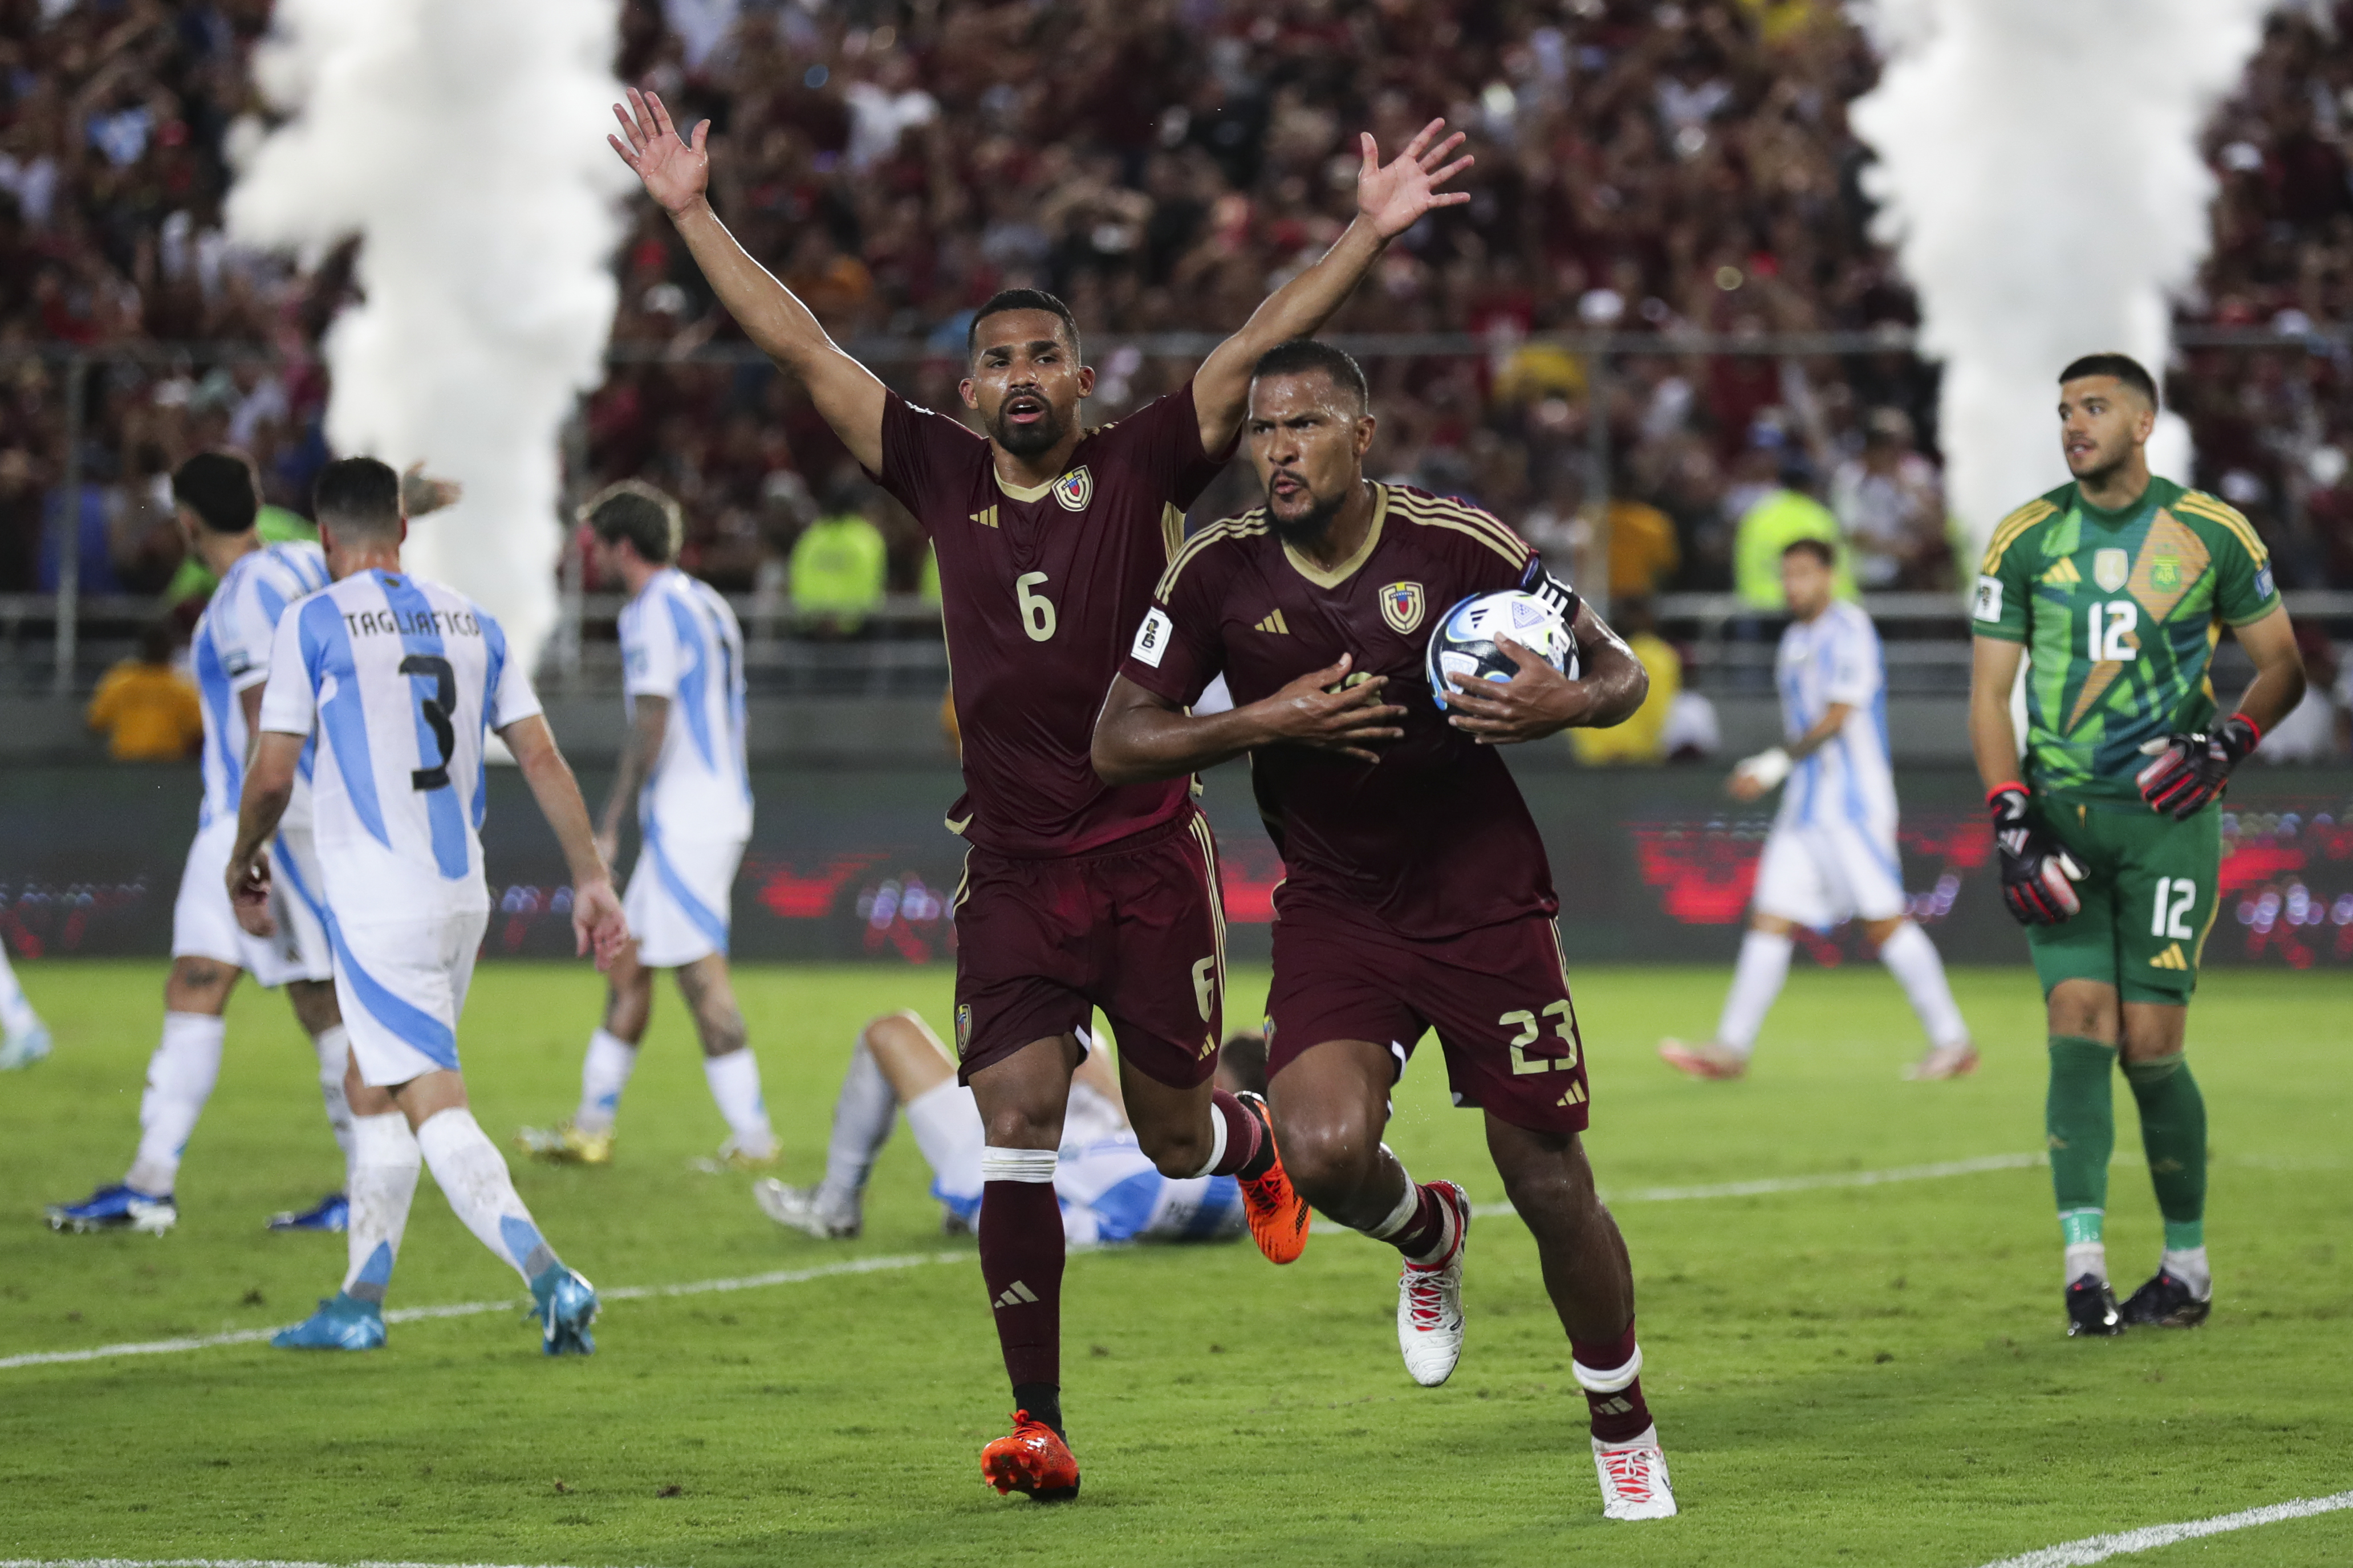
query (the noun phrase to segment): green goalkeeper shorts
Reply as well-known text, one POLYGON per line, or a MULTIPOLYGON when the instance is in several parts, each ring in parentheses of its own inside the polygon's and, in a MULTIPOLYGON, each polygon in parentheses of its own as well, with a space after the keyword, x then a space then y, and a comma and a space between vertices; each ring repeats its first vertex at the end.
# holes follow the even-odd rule
POLYGON ((2090 980, 2116 988, 2124 1002, 2186 1005, 2195 989, 2199 962, 2219 908, 2220 806, 2212 805, 2179 823, 2140 804, 2050 796, 2036 801, 2041 820, 2086 872, 2074 888, 2082 904, 2080 912, 2057 925, 2027 927, 2028 942, 2046 997, 2062 980, 2090 980))

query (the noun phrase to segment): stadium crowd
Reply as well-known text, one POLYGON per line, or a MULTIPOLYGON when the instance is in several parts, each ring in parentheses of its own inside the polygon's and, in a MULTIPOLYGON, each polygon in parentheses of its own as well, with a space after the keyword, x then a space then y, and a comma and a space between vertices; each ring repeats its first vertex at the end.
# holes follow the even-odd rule
MULTIPOLYGON (((1831 0, 1061 0, 992 5, 955 0, 628 0, 618 71, 714 123, 719 209, 840 336, 919 340, 929 351, 885 366, 920 401, 952 403, 965 310, 997 288, 1028 282, 1060 292, 1096 336, 1229 329, 1345 222, 1360 127, 1393 149, 1433 112, 1471 131, 1473 198, 1411 231, 1334 330, 1469 332, 1477 352, 1373 363, 1383 427, 1374 469, 1478 499, 1548 545, 1576 548, 1606 521, 1616 593, 1734 585, 1740 520, 1762 503, 1831 509, 1866 587, 1936 588, 1954 578, 1936 466, 1935 373, 1900 352, 1804 359, 1666 353, 1622 357, 1606 379, 1613 504, 1599 519, 1586 504, 1589 366, 1526 338, 1557 327, 1748 334, 1909 324, 1914 302, 1871 226, 1845 106, 1875 78, 1870 45, 1831 0)), ((253 451, 275 501, 299 510, 325 452, 319 337, 351 286, 348 251, 305 270, 229 242, 220 215, 233 171, 269 123, 248 69, 269 0, 0 0, 0 592, 53 582, 64 429, 59 345, 152 351, 152 362, 90 372, 78 511, 84 585, 96 592, 158 589, 178 566, 164 478, 182 456, 220 441, 253 451), (269 346, 273 361, 210 358, 189 346, 229 340, 269 346)), ((690 352, 743 347, 656 208, 640 200, 619 256, 618 365, 586 409, 590 483, 638 473, 681 494, 693 526, 687 563, 730 589, 778 579, 805 530, 865 514, 873 530, 837 529, 893 588, 917 587, 924 558, 910 521, 865 484, 797 391, 759 363, 693 363, 690 352)), ((2214 257, 2181 310, 2185 321, 2284 329, 2353 321, 2353 205, 2344 142, 2353 107, 2353 4, 2274 16, 2262 50, 2207 139, 2220 183, 2214 257)), ((2274 544, 2284 585, 2353 584, 2353 398, 2344 351, 2189 351, 2171 382, 2200 449, 2199 479, 2246 510, 2274 544)), ((1185 361, 1099 348, 1105 418, 1179 380, 1185 361)), ((1205 512, 1244 500, 1237 474, 1202 500, 1205 512)))

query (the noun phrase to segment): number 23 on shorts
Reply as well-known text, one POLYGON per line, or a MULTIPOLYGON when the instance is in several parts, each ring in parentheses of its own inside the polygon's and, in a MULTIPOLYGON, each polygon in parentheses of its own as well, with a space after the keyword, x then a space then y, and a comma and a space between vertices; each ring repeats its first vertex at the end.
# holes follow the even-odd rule
POLYGON ((1496 1020, 1500 1026, 1515 1027, 1517 1033, 1508 1041, 1513 1074, 1519 1076, 1555 1070, 1574 1071, 1580 1063, 1580 1051, 1573 1022, 1572 1004, 1566 997, 1550 1003, 1541 1009, 1542 1016, 1555 1019, 1553 1032, 1567 1047, 1566 1056, 1530 1058, 1525 1055, 1525 1047, 1537 1040, 1543 1032, 1537 1012, 1523 1009, 1504 1013, 1496 1020))

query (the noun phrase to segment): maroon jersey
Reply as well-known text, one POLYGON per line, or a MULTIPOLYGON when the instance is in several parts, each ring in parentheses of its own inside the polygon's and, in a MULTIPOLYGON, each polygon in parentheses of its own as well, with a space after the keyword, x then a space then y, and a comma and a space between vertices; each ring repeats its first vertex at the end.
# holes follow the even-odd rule
POLYGON ((1557 909, 1543 844, 1502 755, 1453 729, 1435 704, 1424 673, 1425 643, 1445 612, 1464 596, 1535 584, 1543 572, 1531 549, 1500 521, 1472 506, 1407 487, 1377 485, 1374 521, 1361 550, 1327 574, 1276 539, 1261 509, 1210 526, 1189 540, 1164 574, 1121 673, 1163 699, 1189 705, 1221 670, 1237 706, 1257 700, 1350 653, 1355 674, 1388 676, 1387 699, 1405 708, 1402 734, 1371 764, 1292 743, 1253 752, 1252 779, 1261 814, 1284 858, 1286 878, 1276 896, 1279 919, 1307 912, 1377 926, 1406 938, 1437 938, 1557 909))
POLYGON ((1010 858, 1045 858, 1086 852, 1173 819, 1187 807, 1187 781, 1110 788, 1098 780, 1090 760, 1092 727, 1129 636, 1150 602, 1153 586, 1182 540, 1183 513, 1224 464, 1202 449, 1190 383, 1123 420, 1086 433, 1058 479, 1030 490, 1005 487, 997 477, 988 442, 955 421, 889 395, 883 417, 881 484, 915 516, 935 544, 965 787, 948 821, 976 845, 1010 858))

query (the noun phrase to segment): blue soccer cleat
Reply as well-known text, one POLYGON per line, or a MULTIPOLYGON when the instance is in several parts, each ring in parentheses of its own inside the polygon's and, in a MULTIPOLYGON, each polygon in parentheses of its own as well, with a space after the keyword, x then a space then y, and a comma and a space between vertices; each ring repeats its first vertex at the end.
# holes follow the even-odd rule
POLYGON ((118 1184, 100 1187, 81 1203, 47 1205, 46 1215, 52 1230, 77 1234, 126 1228, 161 1237, 176 1225, 177 1213, 173 1195, 142 1194, 124 1184, 118 1184))
POLYGON ((543 1328, 544 1354, 593 1354, 595 1342, 587 1329, 598 1311, 598 1300, 588 1280, 557 1262, 531 1280, 534 1317, 543 1328))
POLYGON ((364 1351, 381 1348, 387 1339, 380 1304, 358 1300, 340 1290, 333 1298, 321 1300, 318 1310, 303 1322, 277 1332, 270 1341, 274 1348, 351 1351, 364 1351))
POLYGON ((0 1046, 0 1071, 27 1068, 51 1055, 52 1042, 50 1033, 45 1026, 37 1024, 25 1032, 9 1037, 0 1046))
POLYGON ((273 1215, 266 1223, 269 1231, 309 1231, 342 1233, 347 1230, 349 1207, 345 1195, 340 1192, 326 1195, 310 1210, 299 1212, 285 1211, 273 1215))

